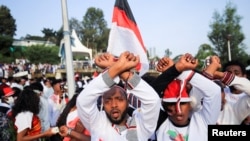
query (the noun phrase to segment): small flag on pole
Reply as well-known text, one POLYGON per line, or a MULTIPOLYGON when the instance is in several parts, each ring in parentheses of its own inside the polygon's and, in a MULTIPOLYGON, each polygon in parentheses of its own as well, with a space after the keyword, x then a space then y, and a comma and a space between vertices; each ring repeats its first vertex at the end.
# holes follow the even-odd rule
POLYGON ((129 51, 135 54, 140 56, 140 63, 136 68, 136 69, 139 73, 140 76, 144 75, 149 69, 149 64, 147 56, 146 48, 145 47, 139 30, 127 0, 116 0, 113 12, 112 25, 111 30, 109 35, 109 39, 107 51, 108 52, 116 56, 120 56, 121 53, 125 51, 129 51))
POLYGON ((65 57, 66 59, 65 52, 65 43, 63 38, 60 43, 60 47, 59 50, 58 55, 61 59, 61 64, 64 64, 65 62, 65 57))
MULTIPOLYGON (((61 59, 61 64, 65 64, 66 55, 65 54, 65 43, 64 39, 61 39, 60 46, 59 50, 58 55, 61 59)), ((72 47, 76 47, 74 42, 75 38, 74 37, 73 38, 71 34, 70 39, 70 44, 72 47)), ((72 32, 73 35, 73 33, 76 34, 74 29, 72 32)))

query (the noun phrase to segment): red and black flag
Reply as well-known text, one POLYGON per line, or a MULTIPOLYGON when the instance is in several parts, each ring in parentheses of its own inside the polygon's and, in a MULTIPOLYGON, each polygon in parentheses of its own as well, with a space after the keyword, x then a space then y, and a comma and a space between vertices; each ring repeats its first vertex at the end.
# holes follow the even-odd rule
POLYGON ((116 56, 120 56, 121 53, 125 51, 129 51, 135 54, 140 56, 140 63, 136 68, 139 73, 140 77, 141 76, 146 73, 149 69, 149 63, 147 57, 147 52, 145 47, 138 27, 136 23, 135 19, 128 3, 127 0, 116 0, 114 7, 113 13, 112 24, 111 30, 109 35, 109 39, 107 51, 112 54, 116 56))

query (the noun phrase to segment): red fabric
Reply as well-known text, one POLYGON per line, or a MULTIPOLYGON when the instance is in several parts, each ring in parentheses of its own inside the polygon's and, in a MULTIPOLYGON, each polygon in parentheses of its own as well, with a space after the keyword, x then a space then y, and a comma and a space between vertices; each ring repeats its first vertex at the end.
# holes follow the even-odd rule
MULTIPOLYGON (((67 126, 70 128, 74 129, 75 128, 78 121, 80 120, 79 117, 76 117, 76 118, 69 122, 67 126)), ((85 128, 83 131, 83 134, 89 136, 90 136, 90 132, 85 128)), ((69 141, 72 139, 69 137, 64 137, 63 141, 69 141)))
POLYGON ((186 90, 186 86, 184 86, 182 92, 181 89, 181 80, 176 80, 178 79, 174 80, 167 86, 167 87, 164 92, 164 94, 163 99, 176 98, 176 101, 174 102, 177 102, 177 99, 181 93, 181 98, 189 98, 189 96, 186 90))
POLYGON ((126 11, 124 9, 120 9, 117 7, 115 7, 113 13, 113 15, 112 22, 116 22, 118 26, 124 27, 130 29, 134 32, 138 39, 141 45, 145 51, 146 51, 141 35, 139 30, 135 22, 131 20, 127 17, 126 11))
POLYGON ((108 52, 116 56, 120 56, 121 53, 125 51, 129 51, 135 54, 135 55, 139 55, 140 59, 140 63, 138 63, 138 64, 135 69, 136 69, 140 76, 144 75, 149 69, 149 63, 147 57, 147 51, 145 47, 138 27, 136 23, 129 5, 127 1, 128 0, 116 0, 113 12, 112 23, 111 31, 110 32, 109 37, 109 41, 107 51, 108 52))
POLYGON ((92 77, 94 77, 94 78, 98 76, 99 75, 97 71, 94 72, 92 77))
MULTIPOLYGON (((32 122, 31 129, 28 129, 27 135, 30 136, 36 135, 41 133, 42 128, 41 127, 41 123, 39 117, 35 115, 33 115, 32 120, 32 122)), ((11 110, 8 114, 9 117, 11 117, 15 123, 15 118, 12 118, 12 114, 12 112, 11 110)), ((15 129, 17 132, 17 128, 15 125, 15 129)))
POLYGON ((12 88, 5 84, 4 85, 3 83, 1 88, 3 92, 4 96, 10 96, 14 94, 14 90, 12 88))
POLYGON ((32 127, 28 132, 27 134, 30 136, 36 135, 41 133, 41 123, 39 117, 35 115, 33 115, 32 122, 32 127))

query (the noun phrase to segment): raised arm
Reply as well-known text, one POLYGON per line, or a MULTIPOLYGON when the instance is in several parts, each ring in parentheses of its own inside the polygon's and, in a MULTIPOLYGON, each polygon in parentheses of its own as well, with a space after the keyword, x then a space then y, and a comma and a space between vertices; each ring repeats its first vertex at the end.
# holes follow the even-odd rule
MULTIPOLYGON (((202 75, 198 73, 194 73, 193 77, 189 81, 193 88, 194 88, 198 91, 195 91, 198 95, 200 97, 203 99, 202 108, 199 112, 207 124, 215 124, 218 118, 220 110, 221 105, 221 92, 220 87, 211 80, 202 75)), ((214 61, 214 65, 208 66, 211 67, 206 69, 207 72, 206 73, 208 74, 218 69, 219 65, 220 67, 219 61, 214 61)), ((192 72, 193 71, 185 71, 185 72, 181 74, 181 75, 177 77, 185 81, 185 79, 189 77, 192 72)), ((192 93, 189 95, 193 95, 192 93)), ((215 60, 217 59, 215 58, 214 58, 215 60)))
POLYGON ((197 64, 197 61, 191 54, 187 53, 183 55, 182 55, 178 61, 174 64, 173 60, 167 57, 163 57, 159 62, 157 65, 157 70, 161 72, 162 72, 154 81, 149 84, 155 89, 155 91, 160 95, 158 96, 162 97, 162 94, 161 94, 170 82, 176 78, 182 71, 196 68, 197 64))
POLYGON ((140 77, 137 74, 130 71, 126 71, 120 75, 121 80, 122 80, 128 84, 127 86, 128 92, 131 93, 136 96, 141 103, 141 107, 135 111, 133 116, 135 117, 139 117, 140 118, 136 118, 136 125, 139 130, 140 128, 140 132, 136 132, 138 133, 138 137, 142 140, 146 140, 152 135, 155 130, 156 127, 160 109, 161 102, 159 97, 158 95, 152 87, 140 77))
POLYGON ((222 72, 218 70, 221 68, 220 60, 218 56, 211 56, 211 63, 208 67, 204 69, 203 74, 210 79, 215 80, 213 79, 218 79, 222 81, 225 85, 229 86, 233 86, 237 89, 244 92, 250 96, 250 82, 247 78, 243 77, 239 77, 229 72, 222 72))
MULTIPOLYGON (((105 71, 99 75, 89 83, 79 95, 77 99, 77 108, 79 116, 82 122, 89 131, 90 131, 90 125, 93 127, 98 126, 96 121, 101 120, 99 115, 100 113, 97 106, 97 100, 105 91, 109 90, 110 87, 116 83, 115 78, 118 78, 121 73, 129 70, 137 65, 139 61, 139 57, 138 56, 134 56, 132 53, 128 52, 124 52, 115 63, 111 64, 106 63, 110 66, 106 71, 105 71)), ((131 77, 133 76, 132 74, 131 77)))
POLYGON ((117 60, 118 58, 109 53, 104 53, 97 55, 94 60, 95 64, 102 69, 106 69, 113 65, 117 60))

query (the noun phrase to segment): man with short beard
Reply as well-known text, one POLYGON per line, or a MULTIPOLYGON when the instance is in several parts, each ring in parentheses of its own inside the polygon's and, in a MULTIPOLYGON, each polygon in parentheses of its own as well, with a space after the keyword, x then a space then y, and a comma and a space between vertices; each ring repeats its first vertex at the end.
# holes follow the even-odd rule
POLYGON ((84 89, 80 94, 77 99, 77 109, 81 120, 84 125, 90 132, 91 136, 91 140, 98 141, 147 141, 154 132, 159 114, 160 108, 160 99, 158 95, 150 85, 143 80, 137 74, 132 71, 137 65, 139 62, 139 56, 134 56, 134 54, 126 51, 127 52, 122 53, 117 61, 114 62, 114 56, 110 55, 109 57, 105 59, 95 58, 97 65, 108 63, 112 64, 107 70, 100 74, 91 81, 84 89), (129 104, 127 98, 127 93, 133 93, 141 102, 141 108, 135 110, 131 116, 128 115, 127 111, 129 104), (97 106, 97 100, 99 96, 102 96, 102 102, 103 110, 99 110, 97 106), (116 85, 121 79, 126 85, 126 89, 116 85))
POLYGON ((118 125, 125 121, 123 120, 128 118, 127 111, 128 106, 127 97, 126 91, 121 87, 117 85, 115 85, 111 87, 110 90, 106 91, 103 96, 103 101, 104 109, 109 120, 114 124, 118 124, 118 125), (116 107, 111 105, 112 104, 113 104, 112 102, 116 103, 114 104, 118 104, 120 105, 116 107))

